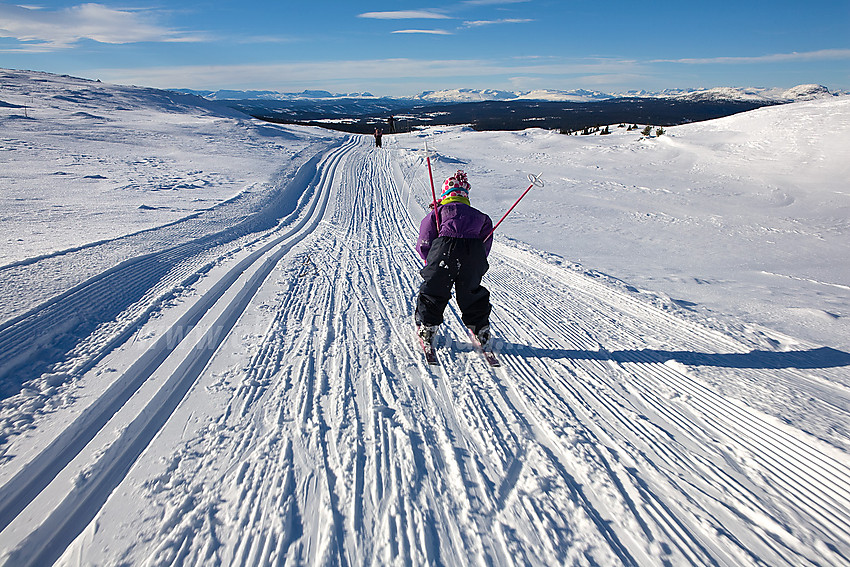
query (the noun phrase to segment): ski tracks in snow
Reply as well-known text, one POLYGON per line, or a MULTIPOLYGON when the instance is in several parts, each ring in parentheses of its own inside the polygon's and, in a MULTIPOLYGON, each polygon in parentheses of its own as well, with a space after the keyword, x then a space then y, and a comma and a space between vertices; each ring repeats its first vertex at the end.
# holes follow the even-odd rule
MULTIPOLYGON (((829 379, 830 370, 808 371, 748 362, 745 344, 583 272, 548 263, 533 253, 497 242, 486 281, 495 301, 493 323, 504 368, 491 369, 467 342, 458 311, 451 305, 440 339, 441 368, 427 367, 413 338, 412 310, 421 264, 412 247, 418 220, 408 211, 407 178, 392 153, 367 147, 368 138, 353 138, 313 162, 297 221, 199 280, 197 296, 163 312, 142 340, 122 346, 92 369, 111 363, 120 375, 55 437, 36 428, 35 450, 3 476, 0 541, 8 565, 127 563, 158 565, 575 565, 850 565, 850 466, 844 451, 718 391, 712 381, 743 378, 785 384, 829 379), (703 361, 699 367, 679 361, 685 352, 703 361)), ((840 424, 848 408, 839 400, 830 406, 840 424)))

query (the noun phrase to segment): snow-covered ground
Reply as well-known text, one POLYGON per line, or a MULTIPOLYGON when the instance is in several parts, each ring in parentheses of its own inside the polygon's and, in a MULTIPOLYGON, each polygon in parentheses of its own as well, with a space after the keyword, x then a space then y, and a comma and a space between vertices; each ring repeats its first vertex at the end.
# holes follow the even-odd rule
POLYGON ((371 138, 260 123, 194 97, 33 73, 0 71, 0 561, 7 565, 298 565, 850 565, 850 376, 848 174, 850 98, 803 102, 671 129, 656 139, 615 126, 610 136, 569 136, 543 131, 479 133, 456 127, 384 138, 384 150, 372 148, 371 138), (426 139, 433 148, 436 182, 461 167, 471 175, 473 202, 497 219, 527 185, 526 173, 542 173, 547 186, 534 189, 500 228, 486 281, 495 303, 492 323, 503 368, 494 371, 467 345, 456 308, 450 307, 440 338, 439 368, 426 366, 411 335, 411 315, 420 264, 412 241, 431 192, 420 148, 426 139))
POLYGON ((527 173, 542 173, 547 183, 544 189, 532 189, 499 232, 623 280, 637 287, 665 294, 684 308, 731 315, 738 324, 759 323, 791 336, 846 350, 850 347, 850 159, 850 96, 760 109, 727 118, 670 128, 661 137, 643 138, 638 131, 612 126, 609 136, 564 136, 551 131, 475 132, 459 127, 430 131, 419 138, 399 137, 396 147, 421 151, 425 139, 439 152, 440 173, 465 168, 474 187, 471 199, 497 219, 527 187, 527 173))

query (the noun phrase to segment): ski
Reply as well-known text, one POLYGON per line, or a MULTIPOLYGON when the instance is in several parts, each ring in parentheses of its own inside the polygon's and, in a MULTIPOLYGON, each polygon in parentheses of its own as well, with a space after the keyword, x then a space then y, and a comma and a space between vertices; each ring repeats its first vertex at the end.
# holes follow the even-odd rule
POLYGON ((481 344, 477 336, 469 329, 467 329, 469 337, 476 350, 482 355, 491 367, 501 367, 501 363, 492 351, 484 348, 481 344))
POLYGON ((429 365, 439 366, 439 363, 436 357, 436 350, 432 344, 426 344, 424 340, 417 334, 417 338, 424 354, 426 361, 429 365))

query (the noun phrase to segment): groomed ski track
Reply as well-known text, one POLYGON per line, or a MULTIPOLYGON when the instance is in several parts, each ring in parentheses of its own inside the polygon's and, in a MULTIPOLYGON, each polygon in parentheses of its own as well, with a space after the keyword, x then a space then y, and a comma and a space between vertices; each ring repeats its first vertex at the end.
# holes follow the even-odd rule
POLYGON ((231 251, 197 280, 191 292, 159 307, 148 322, 123 344, 106 343, 86 373, 100 390, 77 401, 58 434, 48 417, 19 440, 22 455, 0 468, 0 557, 5 565, 92 564, 195 565, 850 565, 850 464, 843 450, 722 392, 722 381, 762 382, 791 391, 813 384, 834 395, 818 402, 839 417, 850 411, 850 391, 825 380, 846 372, 846 366, 824 364, 819 350, 756 354, 740 340, 656 304, 603 277, 546 260, 545 255, 497 241, 486 278, 495 306, 492 321, 502 368, 490 368, 468 342, 456 308, 451 304, 438 342, 440 367, 428 367, 412 335, 412 311, 421 263, 412 247, 421 214, 408 192, 419 190, 391 151, 372 148, 368 137, 353 137, 310 162, 302 200, 289 222, 242 250, 231 251))

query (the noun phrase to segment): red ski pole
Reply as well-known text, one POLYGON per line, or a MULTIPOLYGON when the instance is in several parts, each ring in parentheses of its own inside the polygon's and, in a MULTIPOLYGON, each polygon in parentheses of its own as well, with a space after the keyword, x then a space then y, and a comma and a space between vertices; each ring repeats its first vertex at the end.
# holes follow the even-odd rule
POLYGON ((544 183, 541 177, 542 173, 538 175, 529 174, 528 178, 531 183, 523 193, 501 218, 494 226, 490 233, 484 239, 485 243, 487 239, 491 238, 497 228, 508 215, 518 204, 531 189, 533 186, 543 187, 544 183))
POLYGON ((427 140, 425 143, 425 151, 426 161, 428 169, 432 194, 432 198, 433 208, 435 215, 435 219, 438 232, 440 228, 439 216, 437 208, 437 203, 432 171, 430 159, 430 155, 428 151, 427 144, 427 140))

